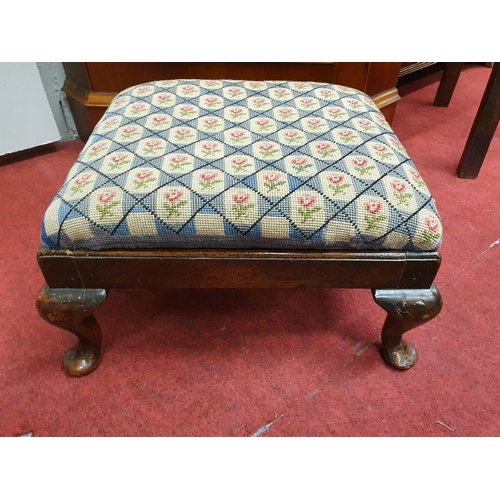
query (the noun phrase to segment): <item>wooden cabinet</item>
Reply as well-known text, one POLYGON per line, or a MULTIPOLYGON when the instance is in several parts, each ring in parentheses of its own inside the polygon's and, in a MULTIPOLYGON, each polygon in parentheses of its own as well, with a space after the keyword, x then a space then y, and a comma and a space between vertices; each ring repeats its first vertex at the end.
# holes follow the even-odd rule
POLYGON ((365 92, 372 97, 390 123, 393 117, 397 102, 400 98, 396 87, 402 63, 367 63, 363 62, 319 63, 211 63, 207 62, 199 63, 160 62, 150 63, 96 62, 76 63, 64 63, 67 78, 63 89, 68 97, 80 138, 86 141, 97 123, 116 94, 131 86, 155 80, 184 78, 215 79, 284 80, 327 82, 349 86, 365 92))

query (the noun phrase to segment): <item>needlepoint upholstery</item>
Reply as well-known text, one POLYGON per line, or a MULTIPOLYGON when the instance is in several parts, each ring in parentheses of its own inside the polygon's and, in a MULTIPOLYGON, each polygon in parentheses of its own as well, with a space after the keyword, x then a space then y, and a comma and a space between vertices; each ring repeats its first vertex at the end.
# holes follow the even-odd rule
POLYGON ((45 214, 42 226, 42 242, 47 247, 71 249, 160 248, 317 248, 321 249, 434 251, 440 246, 442 228, 433 198, 404 148, 372 100, 362 92, 343 86, 311 82, 211 80, 170 80, 152 82, 132 87, 118 94, 96 127, 45 214))

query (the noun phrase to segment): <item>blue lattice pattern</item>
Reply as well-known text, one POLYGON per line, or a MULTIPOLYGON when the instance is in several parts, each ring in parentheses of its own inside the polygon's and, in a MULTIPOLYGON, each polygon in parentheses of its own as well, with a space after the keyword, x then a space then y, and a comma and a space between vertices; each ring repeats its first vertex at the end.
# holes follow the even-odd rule
POLYGON ((374 102, 362 92, 343 86, 312 82, 209 80, 169 80, 152 82, 132 87, 118 94, 96 127, 45 215, 42 227, 42 243, 48 247, 74 249, 147 248, 304 248, 433 251, 440 247, 442 230, 433 198, 410 158, 374 102))

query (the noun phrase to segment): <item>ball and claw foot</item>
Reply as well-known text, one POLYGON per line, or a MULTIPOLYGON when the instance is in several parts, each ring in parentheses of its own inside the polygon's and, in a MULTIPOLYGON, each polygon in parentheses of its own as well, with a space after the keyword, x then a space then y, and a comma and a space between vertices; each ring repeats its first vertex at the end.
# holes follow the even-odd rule
POLYGON ((442 309, 442 297, 434 284, 428 289, 404 290, 373 290, 374 301, 385 310, 388 314, 382 330, 382 344, 381 351, 382 357, 387 364, 399 370, 407 370, 416 364, 418 357, 417 351, 413 346, 402 339, 404 333, 435 318, 442 309))

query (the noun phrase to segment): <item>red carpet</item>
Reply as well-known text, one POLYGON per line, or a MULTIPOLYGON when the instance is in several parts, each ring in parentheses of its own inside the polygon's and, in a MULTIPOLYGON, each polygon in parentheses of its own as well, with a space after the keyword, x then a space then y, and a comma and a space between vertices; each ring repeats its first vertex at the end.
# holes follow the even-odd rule
POLYGON ((62 356, 75 342, 75 337, 44 322, 35 311, 35 299, 44 281, 36 262, 42 215, 83 145, 79 140, 59 145, 56 152, 0 168, 0 435, 11 436, 32 431, 34 436, 249 436, 259 432, 262 436, 500 436, 500 338, 497 319, 500 278, 500 224, 500 137, 495 137, 477 180, 458 179, 455 171, 491 69, 473 65, 463 71, 448 109, 432 106, 441 72, 402 87, 393 127, 431 189, 444 224, 443 263, 436 282, 443 295, 444 307, 440 317, 406 335, 419 351, 420 362, 409 372, 398 372, 386 366, 378 354, 379 336, 385 314, 373 301, 369 290, 294 290, 112 291, 106 303, 96 313, 104 334, 102 365, 90 376, 80 379, 68 378, 61 369, 62 356), (261 428, 280 417, 271 427, 261 428))

